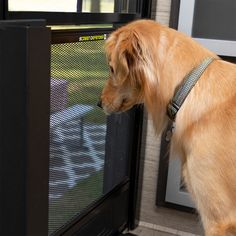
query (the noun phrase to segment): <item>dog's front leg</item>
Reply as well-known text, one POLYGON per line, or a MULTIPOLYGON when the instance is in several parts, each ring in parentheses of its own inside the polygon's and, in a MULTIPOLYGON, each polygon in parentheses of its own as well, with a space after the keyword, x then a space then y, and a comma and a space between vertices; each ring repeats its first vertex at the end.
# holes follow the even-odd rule
POLYGON ((196 154, 187 156, 182 166, 182 173, 188 189, 192 196, 195 202, 197 208, 200 214, 203 225, 205 232, 205 236, 236 236, 236 207, 234 203, 228 196, 228 192, 226 191, 224 186, 227 186, 219 173, 220 168, 218 164, 213 159, 206 156, 200 157, 199 153, 195 153, 193 149, 192 151, 196 154))

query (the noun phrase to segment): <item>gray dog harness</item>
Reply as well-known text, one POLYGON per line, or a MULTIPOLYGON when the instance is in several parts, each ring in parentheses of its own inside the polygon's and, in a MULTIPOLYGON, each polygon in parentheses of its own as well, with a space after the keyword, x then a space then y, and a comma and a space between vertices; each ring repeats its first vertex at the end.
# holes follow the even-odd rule
POLYGON ((199 66, 195 68, 187 75, 185 77, 182 83, 177 89, 172 99, 168 105, 167 108, 167 114, 171 121, 168 125, 165 135, 165 140, 166 142, 170 142, 175 128, 175 121, 177 113, 187 97, 191 90, 197 82, 203 73, 215 58, 208 57, 199 66))
POLYGON ((177 89, 172 99, 168 105, 167 108, 167 114, 170 119, 170 120, 175 121, 176 116, 181 106, 184 102, 189 93, 201 76, 206 69, 211 63, 215 58, 210 57, 203 60, 203 61, 200 65, 195 68, 187 75, 185 77, 182 83, 177 89))

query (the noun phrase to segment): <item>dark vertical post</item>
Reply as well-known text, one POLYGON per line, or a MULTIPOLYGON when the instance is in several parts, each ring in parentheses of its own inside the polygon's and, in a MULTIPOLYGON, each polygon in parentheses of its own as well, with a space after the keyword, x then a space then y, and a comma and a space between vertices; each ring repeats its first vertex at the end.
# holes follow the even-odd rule
POLYGON ((135 0, 129 0, 128 4, 129 3, 128 7, 129 9, 128 8, 128 13, 137 13, 138 12, 137 9, 139 3, 135 0))
POLYGON ((83 0, 77 0, 77 13, 81 13, 82 11, 82 4, 83 0))
POLYGON ((125 177, 129 177, 129 164, 131 149, 133 143, 132 136, 133 130, 133 126, 134 108, 125 114, 112 115, 108 117, 107 128, 108 132, 106 137, 105 160, 104 173, 104 177, 103 192, 106 193, 110 191, 114 186, 123 181, 125 177))
POLYGON ((132 135, 133 135, 133 139, 132 148, 130 155, 131 155, 130 164, 130 186, 129 207, 129 212, 128 217, 129 215, 128 225, 129 229, 132 229, 137 228, 140 214, 139 190, 140 184, 139 182, 141 174, 141 153, 142 137, 143 123, 143 119, 144 107, 142 106, 137 106, 135 110, 135 112, 133 120, 133 126, 134 124, 132 135))
POLYGON ((171 10, 170 17, 169 26, 172 28, 177 29, 178 25, 179 13, 180 4, 180 0, 172 0, 171 3, 171 10))
POLYGON ((141 14, 141 18, 151 18, 151 12, 152 4, 152 0, 142 0, 142 5, 141 14))
POLYGON ((114 0, 114 12, 120 12, 120 10, 121 6, 120 8, 121 2, 118 0, 114 0))
POLYGON ((13 22, 1 21, 0 26, 0 126, 0 230, 0 235, 15 236, 35 236, 48 235, 48 177, 49 155, 49 118, 50 50, 50 30, 45 27, 45 22, 38 21, 31 25, 31 22, 13 22))
POLYGON ((99 13, 100 11, 100 0, 91 0, 91 13, 99 13))
POLYGON ((0 0, 0 20, 4 19, 5 11, 5 0, 0 0))

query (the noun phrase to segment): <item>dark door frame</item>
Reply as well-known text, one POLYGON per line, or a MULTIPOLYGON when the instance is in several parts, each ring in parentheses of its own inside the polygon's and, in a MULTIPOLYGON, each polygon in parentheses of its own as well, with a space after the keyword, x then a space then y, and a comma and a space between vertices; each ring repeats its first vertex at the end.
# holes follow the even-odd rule
MULTIPOLYGON (((113 225, 107 235, 111 235, 126 228, 132 229, 137 226, 137 219, 138 215, 137 208, 137 195, 141 142, 143 111, 143 107, 139 106, 133 108, 129 113, 132 118, 129 122, 132 131, 130 147, 128 151, 130 156, 129 171, 129 178, 126 178, 116 186, 106 195, 93 204, 76 218, 67 226, 54 234, 57 235, 72 235, 86 235, 80 232, 86 232, 86 223, 96 226, 97 222, 95 221, 91 224, 95 216, 98 220, 99 211, 103 216, 103 211, 111 213, 114 220, 113 225), (116 212, 121 212, 118 214, 125 214, 126 222, 120 222, 116 217, 116 212), (119 211, 123 208, 118 202, 127 202, 123 211, 119 211), (115 207, 114 209, 110 208, 108 203, 115 207)), ((1 219, 8 220, 11 224, 11 218, 10 213, 21 207, 18 219, 15 229, 12 225, 7 224, 1 230, 3 236, 7 234, 10 227, 15 232, 11 235, 30 235, 38 229, 39 225, 35 222, 41 222, 41 235, 47 235, 47 208, 48 204, 46 182, 48 185, 48 171, 45 171, 45 166, 48 166, 49 158, 45 158, 42 162, 39 157, 36 162, 31 162, 29 158, 24 159, 26 149, 22 151, 23 163, 26 163, 16 173, 19 177, 18 181, 20 186, 24 186, 22 191, 26 190, 31 192, 15 192, 16 194, 12 195, 13 199, 12 211, 8 211, 7 205, 2 205, 1 219), (31 174, 36 182, 41 182, 41 185, 36 190, 34 185, 28 180, 31 174), (41 180, 39 181, 37 173, 39 172, 44 173, 41 180), (42 196, 42 190, 44 198, 39 202, 37 196, 42 196), (22 198, 22 203, 18 203, 22 198), (16 227, 24 227, 20 229, 16 227), (27 204, 27 211, 25 207, 27 204)), ((7 13, 7 0, 0 0, 3 11, 0 11, 0 17, 5 20, 14 20, 4 22, 13 23, 17 25, 21 24, 26 25, 28 29, 32 23, 35 28, 40 21, 27 22, 26 18, 34 18, 32 19, 45 18, 49 24, 64 24, 101 23, 115 23, 124 24, 130 21, 144 17, 146 18, 150 16, 151 0, 140 0, 138 6, 140 10, 137 14, 104 13, 41 13, 23 12, 7 13)), ((25 130, 16 137, 16 142, 27 142, 23 144, 28 146, 29 137, 33 137, 30 143, 30 155, 35 155, 35 151, 40 147, 35 144, 40 141, 33 138, 34 132, 39 132, 44 129, 44 135, 43 140, 49 141, 49 119, 49 82, 41 85, 38 87, 28 80, 27 85, 31 85, 32 91, 28 94, 25 90, 18 102, 22 102, 21 106, 24 106, 23 102, 29 94, 37 105, 30 104, 29 111, 26 111, 27 107, 23 108, 19 112, 19 119, 26 118, 30 118, 30 129, 25 130), (41 87, 47 92, 40 104, 38 92, 32 93, 35 89, 41 87), (34 123, 40 121, 36 118, 41 117, 42 111, 45 111, 43 116, 44 122, 34 131, 34 123), (37 109, 34 114, 38 114, 37 117, 27 112, 34 112, 32 109, 37 109), (19 136, 27 138, 19 141, 19 136)), ((48 72, 50 54, 47 58, 41 65, 44 66, 42 73, 48 72)), ((39 155, 42 151, 48 157, 49 144, 45 142, 40 142, 43 146, 39 155)), ((11 167, 8 162, 4 162, 1 168, 5 174, 11 167)), ((31 39, 40 44, 47 42, 42 40, 42 34, 36 39, 34 34, 31 39)), ((4 146, 10 150, 10 137, 6 135, 9 139, 4 139, 4 141, 9 140, 9 145, 4 146)), ((47 45, 44 50, 40 50, 35 46, 40 53, 48 49, 50 45, 47 45)), ((2 196, 2 204, 6 201, 7 195, 2 196)), ((37 61, 35 56, 32 54, 32 63, 37 61)), ((28 119, 24 119, 24 129, 27 125, 28 119)), ((7 126, 2 128, 5 130, 5 134, 9 133, 7 126)), ((1 183, 4 179, 3 176, 0 172, 0 177, 1 183)), ((2 60, 3 66, 8 61, 2 60)), ((124 114, 122 119, 124 118, 123 122, 127 121, 124 114)), ((26 80, 32 77, 23 76, 26 80)), ((14 134, 13 129, 14 125, 11 130, 13 136, 14 134)), ((48 34, 49 29, 44 28, 48 34)), ((109 118, 115 120, 116 116, 109 118)), ((31 72, 32 72, 38 67, 34 67, 31 72)), ((107 222, 111 219, 104 218, 107 222)), ((37 80, 32 79, 35 84, 37 80)), ((42 74, 38 72, 38 77, 42 74)), ((10 181, 14 182, 13 177, 10 181)), ((6 105, 2 103, 3 108, 6 105)), ((11 107, 8 107, 9 113, 11 107)), ((8 54, 9 57, 13 55, 8 54)), ((5 120, 5 126, 7 121, 5 120)), ((20 62, 25 63, 26 61, 20 62)))
POLYGON ((47 168, 49 164, 49 147, 48 143, 49 137, 49 102, 50 54, 50 31, 46 26, 45 21, 39 21, 34 21, 14 22, 0 21, 0 73, 1 77, 0 108, 1 112, 0 121, 1 132, 0 137, 1 141, 0 150, 0 214, 0 235, 15 235, 19 236, 32 235, 47 235, 48 231, 48 211, 47 207, 48 203, 48 173, 47 168), (45 96, 41 96, 41 91, 46 91, 45 96))

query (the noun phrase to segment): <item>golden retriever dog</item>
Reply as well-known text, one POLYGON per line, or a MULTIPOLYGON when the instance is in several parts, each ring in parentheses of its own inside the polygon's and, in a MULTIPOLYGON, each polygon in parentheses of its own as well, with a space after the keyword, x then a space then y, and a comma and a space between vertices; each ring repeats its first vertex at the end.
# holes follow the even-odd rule
POLYGON ((202 220, 206 236, 223 236, 236 235, 236 65, 222 60, 216 55, 196 42, 188 36, 150 20, 139 20, 130 23, 114 31, 107 40, 105 48, 110 68, 110 76, 102 92, 101 99, 101 106, 107 114, 123 112, 137 104, 144 103, 148 112, 152 118, 157 134, 163 131, 168 122, 167 107, 173 97, 177 87, 181 84, 185 76, 200 64, 208 57, 216 58, 206 69, 190 92, 177 114, 172 139, 172 146, 171 151, 177 153, 181 157, 182 167, 182 172, 186 185, 194 200, 202 220))

